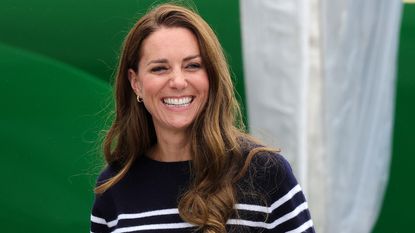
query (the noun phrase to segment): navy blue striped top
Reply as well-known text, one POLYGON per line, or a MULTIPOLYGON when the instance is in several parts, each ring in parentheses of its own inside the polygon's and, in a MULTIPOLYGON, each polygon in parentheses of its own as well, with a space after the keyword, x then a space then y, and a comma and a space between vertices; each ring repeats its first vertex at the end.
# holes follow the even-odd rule
MULTIPOLYGON (((180 196, 186 188, 189 181, 189 162, 162 162, 153 160, 145 156, 140 156, 123 179, 102 194, 96 195, 91 216, 91 232, 95 233, 116 232, 165 233, 194 232, 196 227, 184 221, 180 218, 177 207, 180 196)), ((236 184, 238 202, 235 206, 239 217, 231 217, 227 222, 228 232, 301 233, 315 233, 305 197, 292 172, 290 165, 281 155, 274 153, 261 153, 255 156, 245 177, 236 184)), ((102 173, 98 179, 99 184, 116 174, 116 169, 112 166, 108 166, 102 173)))

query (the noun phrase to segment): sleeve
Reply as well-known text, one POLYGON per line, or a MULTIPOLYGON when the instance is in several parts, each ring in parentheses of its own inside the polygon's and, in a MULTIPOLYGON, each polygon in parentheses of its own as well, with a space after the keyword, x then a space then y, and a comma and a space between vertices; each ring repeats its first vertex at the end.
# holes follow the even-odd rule
POLYGON ((268 222, 270 223, 269 228, 269 232, 276 233, 284 232, 287 233, 315 233, 314 227, 308 207, 308 204, 304 194, 293 173, 290 165, 287 160, 277 153, 272 155, 275 159, 276 165, 270 167, 269 173, 271 177, 271 183, 275 188, 269 194, 270 201, 269 204, 269 213, 268 222))
POLYGON ((260 232, 267 233, 315 233, 307 202, 300 186, 297 181, 287 160, 282 156, 276 153, 270 152, 261 152, 252 159, 248 173, 239 188, 239 190, 254 190, 254 192, 243 192, 241 198, 236 206, 240 220, 231 222, 236 225, 242 225, 252 227, 260 232))
POLYGON ((109 223, 101 209, 102 205, 104 205, 105 201, 104 203, 101 199, 101 196, 95 195, 95 198, 91 213, 90 220, 90 232, 93 233, 105 233, 110 232, 109 223))
MULTIPOLYGON (((90 233, 104 233, 111 232, 111 220, 113 220, 115 214, 115 210, 112 198, 111 197, 111 188, 105 192, 101 194, 95 194, 94 202, 92 207, 90 219, 90 233)), ((112 177, 113 173, 112 168, 108 167, 99 175, 97 182, 97 186, 103 182, 111 177, 112 177)))

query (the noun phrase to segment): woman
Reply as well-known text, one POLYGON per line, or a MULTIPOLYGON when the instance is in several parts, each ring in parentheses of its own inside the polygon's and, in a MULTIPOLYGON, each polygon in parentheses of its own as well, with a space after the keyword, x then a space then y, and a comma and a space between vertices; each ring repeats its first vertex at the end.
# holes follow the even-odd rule
POLYGON ((104 152, 107 166, 98 179, 97 193, 92 211, 90 232, 291 232, 314 232, 306 201, 286 160, 272 150, 262 146, 241 130, 242 126, 239 107, 235 99, 229 70, 220 45, 214 33, 202 18, 190 10, 180 6, 165 4, 152 10, 139 20, 126 37, 120 60, 115 84, 116 110, 115 119, 104 141, 104 152))

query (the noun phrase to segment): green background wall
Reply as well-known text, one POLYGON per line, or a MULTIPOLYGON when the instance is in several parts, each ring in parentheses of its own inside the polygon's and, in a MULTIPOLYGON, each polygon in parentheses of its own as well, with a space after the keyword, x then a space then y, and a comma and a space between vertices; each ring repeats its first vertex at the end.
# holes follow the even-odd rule
MULTIPOLYGON (((2 0, 0 4, 0 104, 1 108, 0 123, 0 174, 2 181, 0 192, 0 214, 2 232, 86 232, 89 226, 89 213, 93 197, 92 190, 95 178, 101 166, 98 139, 101 130, 108 125, 108 114, 111 104, 111 83, 122 38, 138 17, 143 14, 153 1, 135 0, 113 1, 108 0, 70 1, 34 0, 2 0)), ((390 182, 386 194, 382 211, 373 233, 394 232, 409 232, 412 227, 411 222, 415 205, 410 199, 414 194, 412 167, 415 161, 412 150, 415 113, 415 85, 413 63, 415 59, 415 5, 406 4, 404 8, 399 55, 399 67, 397 89, 396 120, 394 134, 393 153, 390 182)), ((238 1, 209 0, 196 2, 195 6, 218 34, 230 62, 241 99, 245 97, 243 86, 238 1)))
POLYGON ((405 4, 403 9, 398 60, 398 77, 396 86, 397 96, 396 94, 395 123, 393 137, 393 150, 389 184, 385 196, 382 210, 375 227, 372 233, 399 233, 414 232, 413 228, 415 203, 413 199, 415 195, 415 175, 414 171, 415 157, 414 147, 415 143, 415 70, 414 66, 415 58, 415 4, 405 4))
MULTIPOLYGON (((2 180, 0 191, 0 206, 1 232, 87 232, 89 228, 90 209, 93 201, 93 189, 96 176, 101 168, 99 142, 100 130, 108 126, 108 115, 111 104, 111 83, 122 39, 129 29, 154 1, 130 0, 117 1, 103 0, 73 1, 65 0, 61 1, 43 0, 32 1, 24 0, 2 0, 0 4, 0 104, 1 108, 0 123, 0 176, 2 180)), ((226 52, 231 65, 240 95, 244 98, 242 70, 238 1, 200 0, 195 5, 201 14, 216 31, 226 52)))

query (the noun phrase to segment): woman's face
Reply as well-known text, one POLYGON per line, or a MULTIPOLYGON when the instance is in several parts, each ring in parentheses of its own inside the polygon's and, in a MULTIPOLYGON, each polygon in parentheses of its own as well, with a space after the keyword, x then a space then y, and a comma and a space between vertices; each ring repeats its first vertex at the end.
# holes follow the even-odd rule
POLYGON ((178 27, 170 28, 163 27, 153 33, 143 41, 137 73, 130 69, 129 74, 130 83, 136 94, 143 98, 143 103, 152 116, 156 132, 160 133, 164 130, 186 130, 194 120, 196 116, 206 104, 209 88, 209 83, 207 74, 201 56, 197 39, 193 33, 187 29, 178 27))

